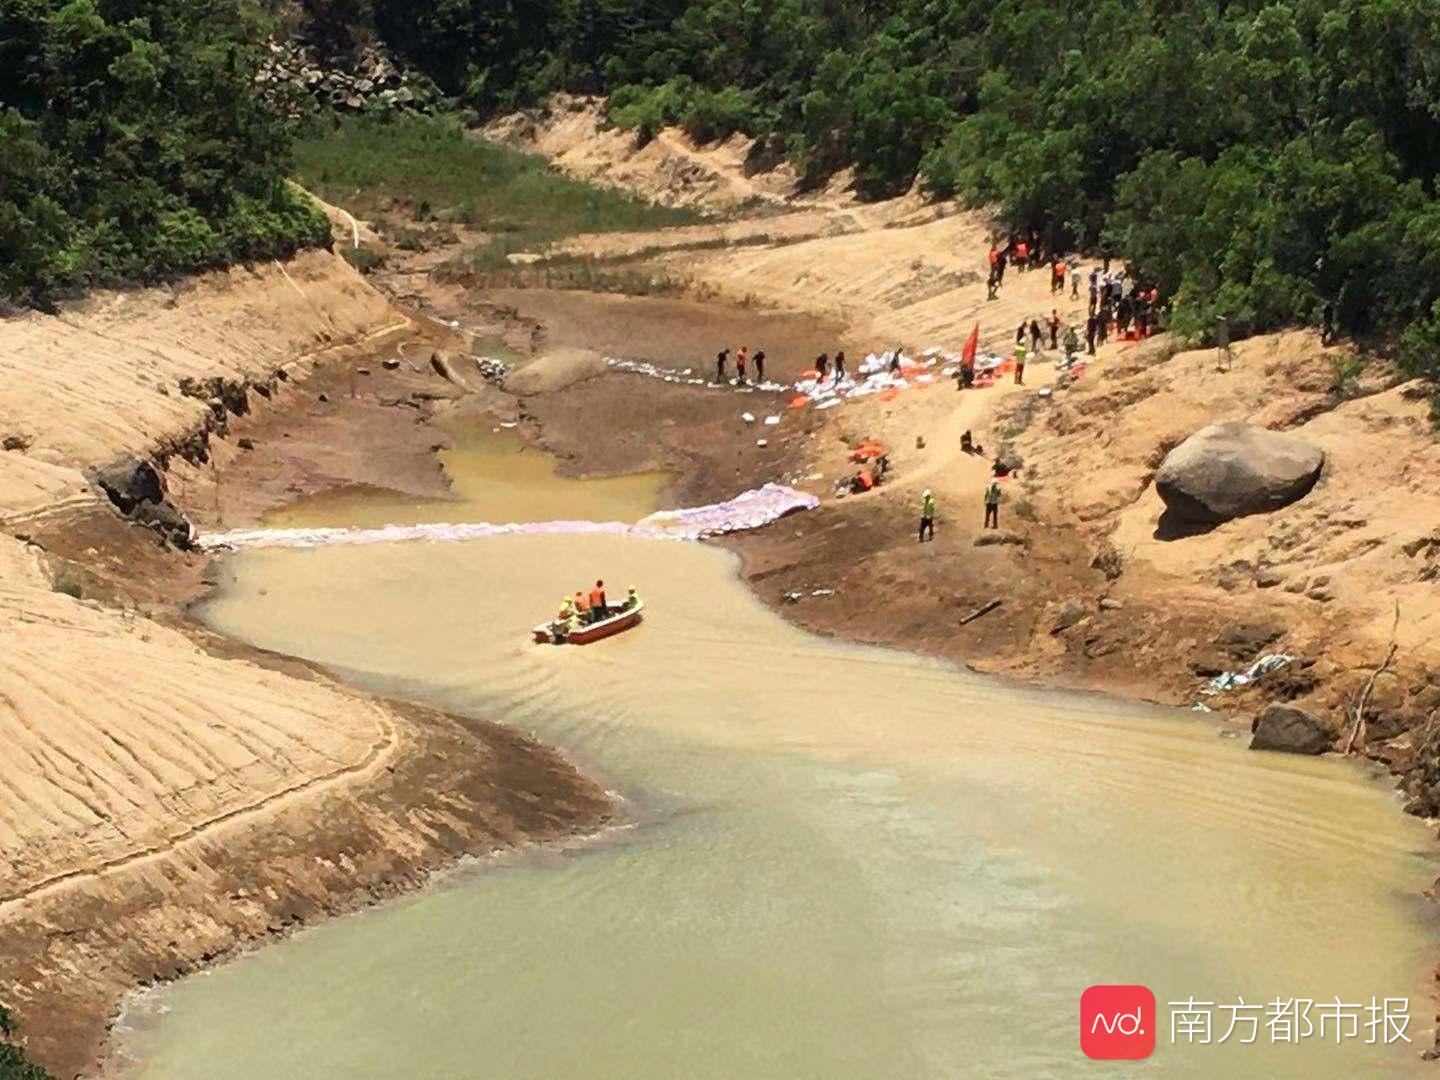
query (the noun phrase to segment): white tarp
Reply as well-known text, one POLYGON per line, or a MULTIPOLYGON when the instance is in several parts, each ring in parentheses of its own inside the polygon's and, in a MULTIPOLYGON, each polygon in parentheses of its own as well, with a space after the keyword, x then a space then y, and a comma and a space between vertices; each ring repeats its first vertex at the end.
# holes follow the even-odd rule
POLYGON ((601 533, 653 539, 691 540, 761 527, 791 513, 815 508, 819 498, 783 485, 770 483, 720 504, 657 512, 633 524, 618 522, 564 521, 495 524, 491 523, 392 525, 377 528, 294 528, 243 530, 201 535, 197 541, 201 549, 285 547, 305 547, 414 541, 457 542, 500 535, 601 533))

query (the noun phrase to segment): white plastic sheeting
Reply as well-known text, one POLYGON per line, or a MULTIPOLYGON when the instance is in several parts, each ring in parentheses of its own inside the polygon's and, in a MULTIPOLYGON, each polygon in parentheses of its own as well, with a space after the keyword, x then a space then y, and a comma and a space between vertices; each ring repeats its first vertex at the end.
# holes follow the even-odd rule
POLYGON ((647 362, 610 357, 605 357, 605 363, 615 370, 640 375, 669 383, 733 390, 739 392, 752 392, 757 390, 773 392, 781 392, 787 389, 787 385, 770 381, 761 382, 749 381, 741 385, 730 378, 723 384, 702 376, 693 369, 674 369, 647 362))
POLYGON ((197 542, 202 549, 237 548, 306 547, 415 541, 450 542, 513 534, 564 534, 601 533, 653 539, 691 540, 762 527, 788 514, 815 508, 819 498, 783 485, 770 483, 719 504, 657 512, 632 525, 620 522, 560 521, 498 524, 490 523, 390 525, 379 528, 298 528, 243 530, 201 535, 197 542))
MULTIPOLYGON (((757 391, 787 392, 805 397, 818 409, 831 408, 851 398, 862 398, 891 389, 899 391, 935 383, 939 379, 953 378, 959 372, 960 356, 930 346, 917 358, 901 352, 899 371, 891 371, 894 350, 866 356, 854 372, 837 381, 833 377, 802 379, 791 385, 772 382, 736 384, 731 381, 720 385, 692 369, 677 370, 646 362, 607 357, 605 362, 615 370, 640 375, 670 383, 749 392, 757 391)), ((1003 364, 1003 357, 981 353, 976 356, 976 373, 981 376, 1003 364)))

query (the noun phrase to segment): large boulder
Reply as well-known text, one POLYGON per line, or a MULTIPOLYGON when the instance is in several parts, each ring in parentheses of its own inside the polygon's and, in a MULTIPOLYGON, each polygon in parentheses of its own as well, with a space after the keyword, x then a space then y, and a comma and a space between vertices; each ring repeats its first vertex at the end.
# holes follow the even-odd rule
POLYGON ((1253 722, 1250 750, 1270 750, 1309 755, 1317 755, 1332 749, 1337 733, 1332 726, 1320 717, 1294 706, 1279 703, 1267 706, 1253 722))
POLYGON ((1156 477, 1156 488, 1171 513, 1185 521, 1210 524, 1245 515, 1273 511, 1306 495, 1318 478, 1324 463, 1324 452, 1296 436, 1241 422, 1229 422, 1210 425, 1189 437, 1166 456, 1156 477))
POLYGON ((96 472, 95 481, 119 510, 125 514, 130 514, 143 502, 162 502, 166 496, 165 485, 161 474, 149 460, 136 457, 125 457, 96 472))
POLYGON ((556 392, 605 373, 609 368, 599 352, 572 347, 561 347, 547 351, 518 367, 507 371, 504 380, 504 388, 511 393, 523 396, 556 392))

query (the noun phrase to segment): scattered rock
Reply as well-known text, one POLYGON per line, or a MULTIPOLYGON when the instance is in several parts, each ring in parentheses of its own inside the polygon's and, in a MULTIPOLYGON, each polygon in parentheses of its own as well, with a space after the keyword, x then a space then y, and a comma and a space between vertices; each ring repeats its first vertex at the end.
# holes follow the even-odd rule
POLYGON ((488 382, 499 385, 503 382, 509 369, 506 364, 493 358, 485 357, 471 357, 481 378, 488 382))
POLYGON ((116 507, 124 514, 129 515, 143 502, 162 502, 167 495, 161 474, 150 461, 129 456, 96 473, 95 480, 116 507))
POLYGON ((1251 750, 1269 750, 1308 755, 1318 755, 1332 748, 1337 732, 1329 723, 1311 713, 1292 705, 1271 704, 1260 713, 1252 725, 1251 750))
POLYGON ((1052 633, 1058 633, 1079 623, 1086 616, 1086 610, 1083 603, 1075 599, 1068 599, 1060 608, 1052 628, 1052 633))
POLYGON ((371 375, 371 369, 364 367, 358 367, 357 370, 357 374, 364 376, 368 376, 371 375))
POLYGON ((459 381, 452 367, 449 357, 438 352, 432 352, 430 359, 430 365, 433 371, 442 378, 453 384, 458 384, 459 381))
POLYGON ((393 371, 398 369, 401 365, 401 361, 397 358, 389 358, 382 361, 382 367, 388 371, 393 371))
POLYGON ((1122 575, 1124 568, 1124 557, 1121 551, 1110 541, 1106 540, 1101 542, 1091 562, 1091 568, 1101 571, 1108 581, 1114 581, 1122 575))
POLYGON ((1215 637, 1214 644, 1233 660, 1248 662, 1260 654, 1264 649, 1280 639, 1285 634, 1285 627, 1277 622, 1262 619, 1238 621, 1227 626, 1215 637))
POLYGON ((1098 606, 1103 610, 1107 610, 1111 611, 1123 609, 1124 605, 1120 600, 1107 596, 1099 599, 1098 606))
POLYGON ((8 435, 0 443, 0 448, 6 451, 24 451, 29 449, 32 444, 32 440, 28 436, 18 435, 8 435))
POLYGON ((328 395, 322 392, 318 396, 318 401, 322 403, 328 403, 330 399, 329 399, 328 395))
POLYGON ((974 541, 974 546, 980 547, 1001 545, 1012 546, 1023 546, 1025 542, 1023 536, 1007 531, 989 530, 981 533, 974 541))
POLYGON ((238 441, 238 446, 240 449, 249 451, 254 449, 254 443, 252 439, 248 437, 241 437, 238 441))
POLYGON ((1262 589, 1271 588, 1281 585, 1284 580, 1284 576, 1274 568, 1262 567, 1256 571, 1255 580, 1256 586, 1262 589))
POLYGON ((196 530, 185 514, 167 500, 156 502, 145 502, 140 504, 131 515, 132 520, 155 531, 178 548, 189 551, 194 545, 196 530))
POLYGON ((1273 511, 1303 497, 1317 481, 1325 460, 1324 452, 1295 436, 1240 422, 1213 424, 1193 434, 1165 457, 1154 483, 1169 512, 1188 522, 1213 524, 1244 515, 1273 511))

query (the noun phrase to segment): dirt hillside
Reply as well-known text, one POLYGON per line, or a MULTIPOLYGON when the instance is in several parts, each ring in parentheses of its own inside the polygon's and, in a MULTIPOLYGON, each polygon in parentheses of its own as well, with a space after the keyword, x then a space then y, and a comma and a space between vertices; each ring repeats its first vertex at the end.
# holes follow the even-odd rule
MULTIPOLYGON (((214 472, 212 456, 232 462, 251 451, 223 439, 241 415, 335 399, 349 403, 400 448, 425 440, 400 470, 418 491, 440 487, 431 435, 415 435, 417 411, 462 388, 404 356, 413 323, 335 255, 317 251, 289 262, 207 275, 177 287, 99 294, 54 314, 31 313, 0 319, 0 638, 0 729, 7 747, 0 769, 0 999, 21 1022, 31 1055, 61 1076, 94 1063, 108 1017, 128 988, 181 973, 247 942, 415 884, 457 855, 597 827, 611 812, 606 796, 556 756, 513 732, 358 695, 312 669, 217 639, 180 618, 176 605, 197 592, 206 562, 121 516, 94 482, 98 475, 153 461, 171 498, 201 490, 214 472), (412 410, 356 397, 352 386, 369 365, 412 410)), ((310 443, 315 461, 276 464, 247 484, 277 493, 352 479, 356 433, 319 430, 310 443)))

